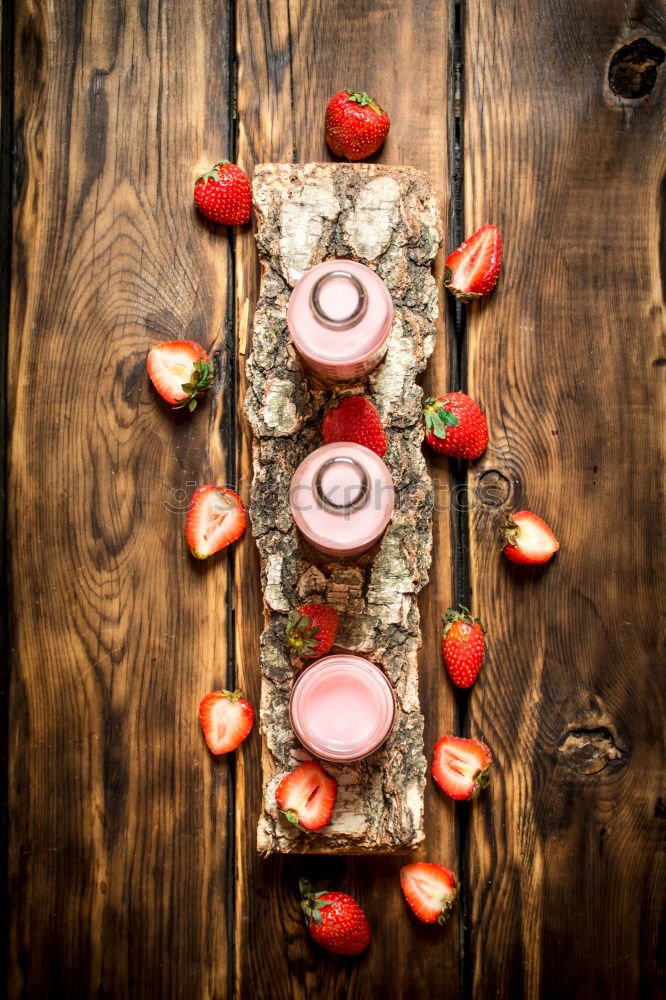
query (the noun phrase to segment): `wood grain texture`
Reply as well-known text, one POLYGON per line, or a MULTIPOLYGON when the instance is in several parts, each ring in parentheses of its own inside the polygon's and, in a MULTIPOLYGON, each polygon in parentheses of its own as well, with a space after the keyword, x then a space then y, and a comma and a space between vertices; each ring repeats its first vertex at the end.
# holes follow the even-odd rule
POLYGON ((473 996, 580 998, 657 996, 657 928, 663 891, 663 629, 663 406, 663 277, 659 263, 660 226, 664 224, 666 78, 661 69, 653 93, 641 103, 623 102, 610 93, 605 80, 612 53, 627 39, 643 34, 665 44, 664 10, 658 3, 502 3, 489 19, 486 2, 467 3, 465 115, 465 230, 494 221, 505 238, 505 268, 495 294, 467 312, 469 390, 488 415, 491 445, 470 475, 470 484, 486 489, 472 513, 470 546, 473 605, 488 627, 489 656, 470 700, 469 733, 490 743, 498 765, 487 795, 473 806, 470 832, 471 976, 468 987, 473 996), (522 570, 505 562, 498 552, 497 523, 508 510, 530 508, 550 522, 562 545, 555 559, 542 570, 522 570))
POLYGON ((203 693, 226 682, 226 566, 224 558, 200 566, 189 559, 184 537, 184 513, 193 485, 227 476, 218 428, 224 401, 227 237, 197 218, 190 198, 199 155, 212 161, 228 128, 228 15, 214 3, 139 5, 91 2, 47 5, 27 1, 16 6, 15 193, 9 362, 10 444, 8 502, 14 592, 9 745, 10 996, 223 996, 228 982, 227 837, 229 762, 210 760, 201 737, 196 710, 203 693), (216 355, 218 388, 192 419, 163 410, 144 372, 147 348, 163 339, 198 339, 216 355))
MULTIPOLYGON (((362 86, 385 104, 393 123, 386 145, 373 159, 386 164, 409 164, 428 171, 444 207, 449 200, 448 107, 450 20, 447 6, 436 3, 288 3, 284 2, 240 4, 237 23, 239 161, 250 173, 255 163, 270 161, 300 162, 331 159, 323 135, 323 109, 334 92, 348 86, 362 86)), ((440 933, 417 923, 406 910, 397 879, 400 866, 409 858, 257 858, 254 826, 260 810, 261 790, 255 778, 259 765, 259 746, 255 741, 242 760, 237 783, 237 996, 284 998, 311 996, 329 998, 386 995, 395 997, 452 995, 458 988, 458 927, 454 919, 440 933), (373 945, 360 960, 344 961, 322 952, 306 940, 297 895, 298 875, 308 876, 317 886, 333 885, 355 894, 363 904, 375 931, 373 945), (270 955, 270 978, 266 974, 266 955, 270 955), (387 961, 387 955, 401 955, 400 961, 387 961)), ((427 755, 438 736, 454 727, 455 701, 441 673, 437 639, 441 612, 451 601, 451 559, 448 509, 452 479, 447 463, 432 467, 437 502, 444 512, 433 523, 434 541, 432 578, 420 601, 424 646, 421 653, 420 699, 428 708, 425 725, 427 755)), ((238 550, 236 568, 236 616, 239 683, 259 698, 259 636, 262 624, 258 558, 246 547, 238 550)), ((426 841, 418 856, 455 865, 456 852, 453 809, 429 782, 425 799, 426 841)), ((258 294, 258 261, 251 232, 244 232, 238 241, 237 308, 242 342, 244 312, 251 314, 258 294)), ((441 335, 424 380, 427 389, 445 385, 448 373, 450 343, 441 335)), ((251 479, 250 429, 243 425, 240 469, 244 490, 251 479)))
MULTIPOLYGON (((3 0, 3 87, 11 77, 7 49, 13 32, 13 223, 8 358, 8 540, 13 593, 8 693, 9 996, 186 997, 299 998, 450 996, 594 1000, 660 996, 655 927, 664 886, 659 850, 663 843, 663 647, 656 625, 663 602, 663 487, 664 263, 664 63, 641 69, 626 55, 614 61, 616 83, 643 92, 635 75, 655 71, 652 91, 638 102, 622 100, 604 82, 617 47, 642 35, 663 50, 666 32, 660 3, 455 0, 249 0, 243 3, 22 0, 12 13, 3 0), (360 85, 384 102, 393 123, 377 161, 427 169, 443 204, 452 247, 454 61, 452 26, 464 6, 465 229, 495 220, 506 238, 505 274, 488 302, 467 309, 467 385, 488 413, 492 444, 468 477, 476 503, 471 515, 470 572, 473 605, 489 626, 489 657, 477 687, 456 700, 440 667, 440 617, 462 577, 449 540, 460 528, 450 462, 428 457, 435 493, 433 568, 420 602, 422 633, 420 692, 428 757, 437 737, 463 726, 492 745, 498 765, 488 793, 471 807, 455 806, 427 782, 423 858, 462 867, 464 903, 443 931, 418 924, 405 907, 397 880, 402 858, 258 858, 255 831, 261 805, 260 744, 256 731, 231 761, 211 759, 195 720, 201 695, 236 678, 258 706, 262 609, 258 555, 249 533, 228 556, 193 566, 183 541, 184 510, 194 485, 215 477, 250 497, 250 432, 242 414, 248 332, 258 291, 259 263, 250 226, 231 234, 198 219, 190 205, 193 176, 225 153, 251 172, 256 162, 327 160, 322 109, 335 90, 360 85), (147 346, 182 335, 199 339, 216 354, 216 390, 192 420, 162 410, 144 376, 147 346), (296 894, 298 877, 353 892, 369 914, 375 939, 364 957, 344 961, 308 942, 296 894), (563 547, 551 566, 530 575, 504 564, 496 549, 496 522, 506 510, 531 506, 553 523, 563 547)), ((453 388, 460 354, 451 335, 441 336, 423 382, 428 394, 453 388)))

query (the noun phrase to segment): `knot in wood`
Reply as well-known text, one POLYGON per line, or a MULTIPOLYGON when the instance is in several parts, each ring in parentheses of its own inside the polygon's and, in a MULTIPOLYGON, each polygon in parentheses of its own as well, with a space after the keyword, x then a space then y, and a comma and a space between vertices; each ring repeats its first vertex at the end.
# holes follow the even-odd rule
POLYGON ((477 497, 481 506, 488 509, 495 510, 507 503, 511 492, 511 484, 508 477, 496 469, 491 469, 482 473, 477 482, 477 497))
POLYGON ((608 75, 609 86, 613 93, 626 100, 636 100, 644 97, 652 91, 655 85, 659 68, 664 61, 665 55, 664 49, 644 37, 640 37, 624 45, 615 52, 611 58, 608 75))
POLYGON ((590 776, 598 774, 613 762, 625 762, 627 753, 618 747, 611 732, 605 727, 587 729, 570 729, 558 746, 558 751, 564 762, 569 768, 579 774, 590 776))

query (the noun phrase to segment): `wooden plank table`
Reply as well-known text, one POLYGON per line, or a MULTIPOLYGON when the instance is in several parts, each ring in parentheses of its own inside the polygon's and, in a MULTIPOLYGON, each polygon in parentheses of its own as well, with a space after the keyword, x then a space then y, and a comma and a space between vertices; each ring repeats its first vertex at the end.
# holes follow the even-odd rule
POLYGON ((7 379, 5 592, 9 592, 3 683, 4 910, 3 973, 11 997, 361 998, 372 997, 634 998, 663 996, 657 957, 658 920, 663 899, 663 535, 665 194, 666 16, 661 2, 372 0, 127 3, 108 0, 4 1, 2 12, 2 271, 7 379), (255 830, 261 795, 259 739, 254 735, 230 759, 212 759, 201 740, 196 707, 207 690, 237 683, 257 702, 262 611, 256 548, 249 534, 224 556, 199 566, 186 553, 183 518, 193 486, 213 480, 236 485, 247 499, 251 474, 250 432, 242 415, 244 348, 258 291, 258 263, 250 226, 232 233, 201 220, 191 204, 193 177, 224 154, 251 172, 256 162, 328 160, 321 121, 328 97, 349 84, 376 95, 393 119, 389 138, 375 160, 427 169, 445 208, 448 248, 486 221, 500 225, 505 242, 505 271, 492 298, 464 310, 443 296, 439 343, 423 383, 427 393, 466 387, 489 416, 490 446, 470 468, 435 457, 430 464, 436 492, 432 581, 422 596, 421 701, 426 710, 426 753, 445 731, 480 737, 492 746, 497 764, 491 786, 476 803, 455 806, 428 783, 425 843, 417 856, 454 866, 462 880, 460 905, 444 930, 419 925, 407 911, 396 878, 404 858, 256 857, 255 830), (185 336, 211 347, 217 368, 213 397, 190 419, 159 408, 144 373, 148 345, 185 336), (361 959, 341 960, 309 944, 295 891, 299 875, 353 892, 373 924, 374 943, 361 959), (488 625, 487 665, 470 695, 453 691, 439 660, 440 615, 450 602, 468 600, 488 625), (508 510, 532 507, 552 524, 563 545, 554 562, 535 574, 510 567, 498 554, 497 525, 508 510))

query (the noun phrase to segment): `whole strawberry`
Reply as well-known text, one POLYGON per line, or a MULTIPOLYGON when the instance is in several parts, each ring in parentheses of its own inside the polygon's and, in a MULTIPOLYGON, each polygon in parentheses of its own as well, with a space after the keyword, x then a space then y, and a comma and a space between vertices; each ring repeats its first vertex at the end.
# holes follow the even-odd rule
POLYGON ((324 418, 322 432, 325 443, 352 442, 363 445, 381 457, 385 454, 387 447, 386 436, 377 410, 370 401, 361 396, 347 396, 332 401, 324 418))
POLYGON ((485 647, 484 629, 479 619, 471 615, 467 608, 461 605, 459 611, 449 607, 443 619, 444 627, 442 649, 445 666, 453 684, 460 688, 468 688, 475 682, 483 662, 485 647))
POLYGON ((197 179, 194 192, 195 201, 200 212, 205 216, 215 222, 231 226, 246 224, 251 218, 252 196, 250 182, 246 174, 237 166, 224 159, 197 179))
POLYGON ((307 604, 289 613, 286 630, 286 636, 287 642, 292 651, 299 656, 306 658, 314 658, 323 655, 329 651, 335 640, 339 626, 339 615, 334 608, 321 604, 307 604))
POLYGON ((371 939, 371 929, 363 910, 353 897, 341 892, 313 892, 308 881, 303 879, 298 883, 302 898, 301 903, 310 935, 315 942, 331 952, 349 956, 359 954, 367 948, 371 939))
POLYGON ((332 97, 327 107, 325 117, 325 134, 328 145, 335 154, 354 161, 363 159, 374 153, 382 145, 389 131, 390 123, 388 116, 376 101, 363 92, 343 90, 332 97))
POLYGON ((484 452, 488 442, 488 429, 486 419, 478 404, 470 397, 461 392, 454 392, 443 396, 427 399, 424 411, 424 420, 427 443, 436 451, 451 457, 466 459, 476 459, 484 452))

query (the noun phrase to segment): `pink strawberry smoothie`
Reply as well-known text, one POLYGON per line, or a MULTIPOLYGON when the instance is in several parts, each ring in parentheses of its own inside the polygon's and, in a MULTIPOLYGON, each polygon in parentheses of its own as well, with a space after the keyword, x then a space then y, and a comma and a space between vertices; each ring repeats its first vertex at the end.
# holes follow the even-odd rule
POLYGON ((366 551, 380 539, 394 513, 395 493, 391 474, 380 457, 364 446, 353 443, 332 443, 315 450, 299 465, 292 479, 289 498, 293 518, 300 532, 311 545, 324 553, 339 557, 353 556, 366 551))
POLYGON ((290 718, 294 732, 307 749, 320 758, 332 761, 351 761, 360 759, 375 751, 386 739, 393 725, 395 705, 392 687, 381 669, 369 661, 350 654, 325 657, 304 670, 294 684, 290 701, 290 718))
POLYGON ((385 283, 374 271, 362 264, 349 260, 330 260, 317 265, 304 274, 292 290, 287 311, 287 320, 292 340, 307 367, 325 379, 335 382, 361 378, 377 365, 386 352, 393 319, 393 302, 385 283))

